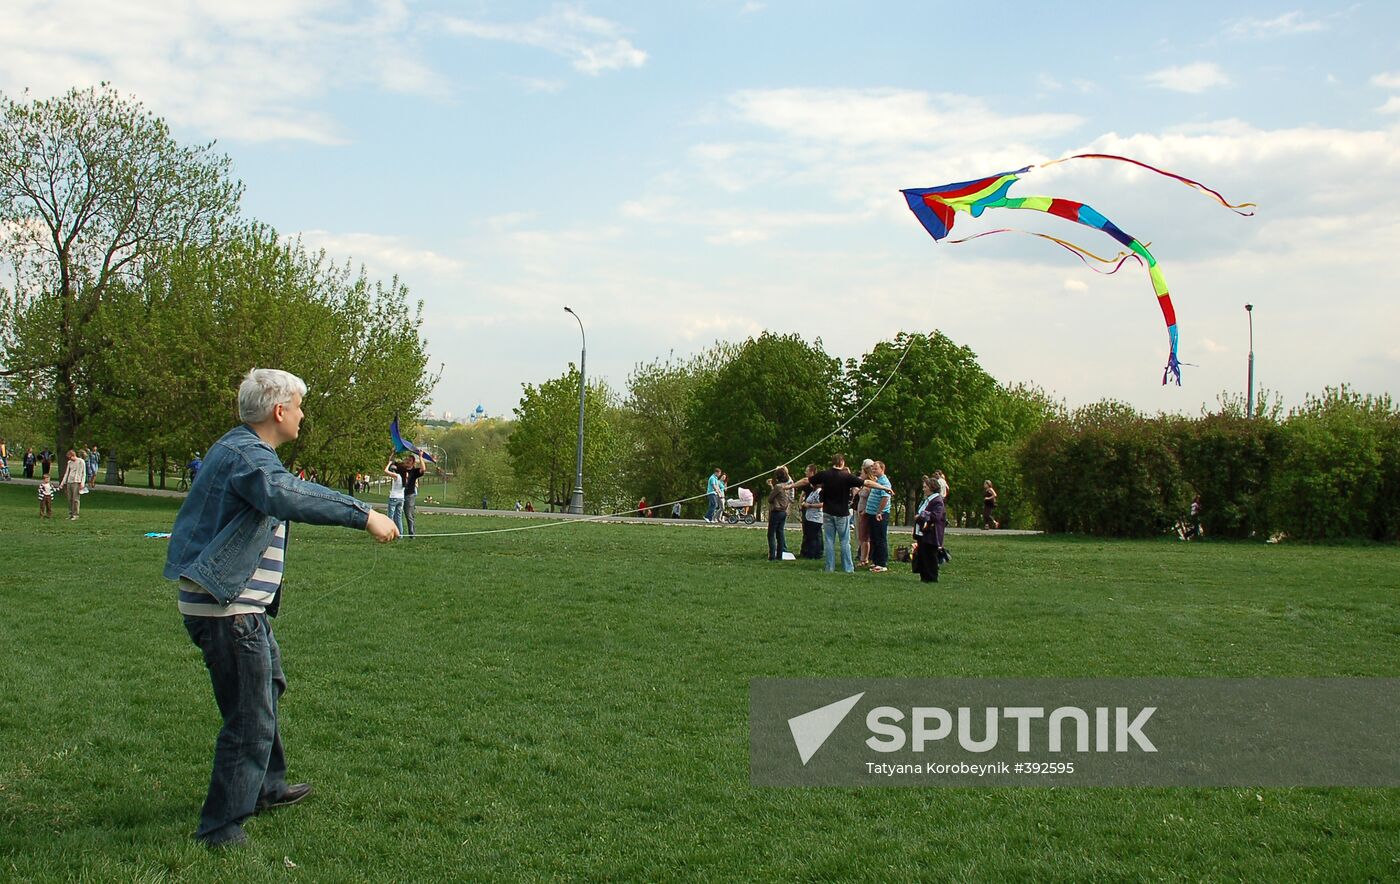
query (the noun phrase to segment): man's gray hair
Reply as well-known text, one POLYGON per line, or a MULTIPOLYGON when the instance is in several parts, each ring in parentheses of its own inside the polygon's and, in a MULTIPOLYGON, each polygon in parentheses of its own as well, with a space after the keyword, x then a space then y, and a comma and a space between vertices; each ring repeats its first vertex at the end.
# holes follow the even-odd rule
POLYGON ((255 424, 268 419, 277 404, 289 405, 295 395, 305 395, 308 387, 303 380, 288 372, 276 369, 261 369, 255 368, 250 370, 241 383, 238 394, 239 416, 244 423, 255 424))

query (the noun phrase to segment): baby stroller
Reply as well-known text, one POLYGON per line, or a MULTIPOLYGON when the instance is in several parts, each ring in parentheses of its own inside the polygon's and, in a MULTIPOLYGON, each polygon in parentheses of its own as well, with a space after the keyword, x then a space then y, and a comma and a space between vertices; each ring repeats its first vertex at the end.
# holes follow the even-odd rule
POLYGON ((737 492, 738 498, 724 500, 725 506, 719 517, 721 521, 731 524, 742 522, 746 524, 753 524, 755 521, 753 492, 748 489, 740 487, 737 492))

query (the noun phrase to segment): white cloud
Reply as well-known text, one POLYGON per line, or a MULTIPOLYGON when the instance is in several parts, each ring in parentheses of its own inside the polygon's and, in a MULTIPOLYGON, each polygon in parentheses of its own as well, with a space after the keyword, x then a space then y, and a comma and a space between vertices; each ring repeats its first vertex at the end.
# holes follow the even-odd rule
POLYGON ((1199 62, 1183 66, 1167 68, 1148 74, 1146 80, 1160 88, 1192 94, 1199 94, 1213 88, 1230 84, 1230 79, 1217 64, 1206 62, 1199 62))
POLYGON ((1006 116, 992 113, 979 98, 896 89, 774 89, 741 91, 730 96, 730 104, 742 120, 798 138, 854 145, 935 143, 956 140, 966 143, 1062 134, 1079 126, 1081 118, 1068 114, 1033 114, 1022 116, 1006 116))
POLYGON ((1082 280, 1072 278, 1064 280, 1062 287, 1065 291, 1080 293, 1087 292, 1089 289, 1088 285, 1082 280))
POLYGON ((1382 88, 1394 90, 1400 90, 1400 72, 1384 72, 1376 75, 1372 77, 1370 82, 1374 85, 1382 88))
POLYGON ((746 2, 740 10, 740 15, 750 15, 761 11, 766 8, 766 4, 762 2, 756 2, 756 0, 750 0, 746 2))
POLYGON ((449 17, 443 20, 445 30, 456 35, 513 43, 546 50, 568 58, 575 69, 593 76, 607 71, 641 67, 647 61, 647 53, 633 45, 624 35, 621 26, 609 20, 587 14, 575 7, 561 7, 529 22, 495 23, 463 18, 449 17))
POLYGON ((565 88, 564 81, 539 78, 520 78, 520 82, 525 92, 529 94, 557 94, 565 88))
POLYGON ((706 237, 707 242, 717 245, 733 245, 744 246, 767 241, 771 237, 768 231, 754 229, 735 229, 727 232, 706 237))
POLYGON ((308 109, 318 99, 336 90, 366 85, 389 92, 439 96, 447 93, 445 82, 416 59, 406 9, 396 0, 380 0, 365 14, 349 12, 330 0, 252 0, 236 3, 172 4, 159 0, 125 0, 120 4, 97 0, 12 0, 0 20, 0 88, 17 94, 27 87, 37 96, 48 96, 107 80, 124 93, 135 93, 144 103, 173 122, 231 140, 303 140, 330 144, 342 140, 334 120, 308 109))
POLYGON ((1291 11, 1270 19, 1245 18, 1235 21, 1228 27, 1227 32, 1232 37, 1248 39, 1265 39, 1273 37, 1321 31, 1327 29, 1327 24, 1322 20, 1305 18, 1301 11, 1291 11))
POLYGON ((1392 96, 1382 105, 1377 109, 1381 112, 1386 113, 1400 113, 1400 96, 1392 96))
POLYGON ((417 246, 401 237, 366 233, 334 233, 322 230, 311 230, 300 233, 301 241, 311 250, 324 249, 333 260, 363 264, 376 276, 397 276, 407 278, 429 274, 441 277, 449 277, 462 271, 465 265, 460 261, 417 246))
POLYGON ((517 211, 489 217, 486 221, 488 228, 494 231, 503 231, 519 227, 537 218, 537 213, 530 211, 517 211))

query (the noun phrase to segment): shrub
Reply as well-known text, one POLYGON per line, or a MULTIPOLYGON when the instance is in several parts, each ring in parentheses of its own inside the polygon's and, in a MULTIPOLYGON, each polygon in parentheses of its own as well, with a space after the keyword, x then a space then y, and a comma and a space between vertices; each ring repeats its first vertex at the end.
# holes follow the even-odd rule
POLYGON ((1194 421, 1177 420, 1171 432, 1184 479, 1202 499, 1201 521, 1207 536, 1242 538, 1269 533, 1265 494, 1270 480, 1271 466, 1279 454, 1280 436, 1279 425, 1274 421, 1257 418, 1252 420, 1238 415, 1216 414, 1194 421))
POLYGON ((1169 531, 1187 510, 1187 499, 1180 468, 1164 421, 1143 419, 1124 406, 1113 403, 1101 403, 1076 413, 1070 424, 1051 420, 1030 436, 1021 450, 1021 468, 1043 526, 1048 530, 1077 532, 1118 537, 1158 536, 1169 531))
POLYGON ((1275 527, 1296 538, 1310 540, 1373 537, 1373 529, 1386 530, 1386 519, 1381 513, 1392 506, 1383 496, 1382 465, 1389 453, 1388 428, 1392 425, 1394 410, 1388 397, 1377 398, 1356 394, 1345 386, 1326 389, 1321 397, 1309 397, 1305 404, 1291 412, 1281 431, 1281 458, 1276 462, 1268 494, 1269 518, 1275 527))

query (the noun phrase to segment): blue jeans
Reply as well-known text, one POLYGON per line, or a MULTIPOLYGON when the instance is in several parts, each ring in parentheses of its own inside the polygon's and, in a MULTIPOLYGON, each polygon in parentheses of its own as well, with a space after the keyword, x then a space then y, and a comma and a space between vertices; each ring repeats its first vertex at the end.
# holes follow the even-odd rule
POLYGON ((416 535, 415 524, 415 508, 416 494, 405 494, 403 514, 406 525, 408 537, 416 535))
POLYGON ((825 513, 823 526, 825 562, 825 572, 833 572, 835 567, 835 556, 838 543, 840 548, 842 569, 847 573, 854 573, 849 540, 850 516, 835 516, 825 513))
POLYGON ((211 781, 195 838, 215 844, 236 836, 244 820, 253 814, 259 799, 275 801, 287 791, 286 767, 277 720, 278 702, 287 685, 280 661, 280 652, 265 614, 241 614, 228 617, 184 617, 191 640, 201 649, 223 723, 216 742, 211 781))
POLYGON ((785 542, 785 526, 788 514, 786 510, 770 510, 767 535, 768 539, 769 560, 781 560, 786 551, 785 542))
POLYGON ((394 523, 401 533, 403 532, 403 522, 404 498, 389 498, 387 506, 387 513, 389 517, 394 523))
POLYGON ((712 493, 707 495, 708 503, 705 519, 708 521, 713 521, 717 512, 721 509, 719 495, 712 493))

